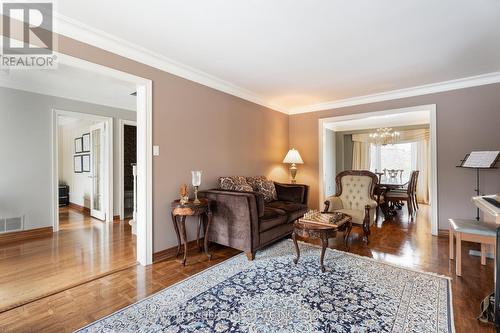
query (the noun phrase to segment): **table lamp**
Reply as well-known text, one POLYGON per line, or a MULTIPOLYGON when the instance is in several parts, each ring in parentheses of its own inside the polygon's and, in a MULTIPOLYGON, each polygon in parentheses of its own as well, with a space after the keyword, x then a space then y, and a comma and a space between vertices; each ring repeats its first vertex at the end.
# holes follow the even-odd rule
POLYGON ((292 178, 291 183, 295 185, 296 181, 295 178, 297 173, 297 169, 296 164, 303 164, 303 161, 299 153, 296 149, 293 148, 288 151, 283 161, 283 163, 291 164, 290 169, 291 176, 292 178))
POLYGON ((191 171, 192 175, 192 184, 194 188, 194 193, 195 197, 194 200, 194 204, 200 204, 200 200, 198 198, 198 188, 201 184, 201 181, 202 171, 191 171))

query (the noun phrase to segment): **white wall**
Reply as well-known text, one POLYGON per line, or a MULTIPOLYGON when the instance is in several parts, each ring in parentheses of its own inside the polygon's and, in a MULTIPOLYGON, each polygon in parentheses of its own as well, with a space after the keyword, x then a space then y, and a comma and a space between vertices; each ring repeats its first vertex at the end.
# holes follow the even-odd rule
MULTIPOLYGON (((92 183, 89 172, 77 173, 74 172, 74 140, 86 133, 90 133, 90 126, 94 123, 87 120, 78 120, 77 122, 63 126, 59 126, 59 182, 69 185, 70 193, 70 202, 74 203, 80 206, 90 208, 90 198, 92 183)), ((113 195, 117 196, 118 192, 113 195)), ((113 210, 117 210, 116 206, 113 210)))
MULTIPOLYGON (((136 120, 136 112, 60 98, 5 88, 0 88, 0 154, 1 158, 0 169, 0 217, 7 216, 26 216, 24 228, 28 229, 52 226, 53 218, 52 195, 52 109, 57 109, 106 116, 114 118, 114 140, 118 143, 118 119, 136 120)), ((114 173, 114 182, 117 187, 113 190, 118 192, 118 172, 114 173)), ((118 149, 114 149, 114 160, 118 160, 118 149)), ((116 196, 114 206, 118 207, 118 196, 116 196)), ((115 215, 119 214, 115 208, 115 215)))

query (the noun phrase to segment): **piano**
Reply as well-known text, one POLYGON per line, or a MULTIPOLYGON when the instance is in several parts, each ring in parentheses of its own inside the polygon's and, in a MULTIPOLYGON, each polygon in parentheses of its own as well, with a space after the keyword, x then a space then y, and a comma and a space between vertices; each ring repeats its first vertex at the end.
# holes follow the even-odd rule
POLYGON ((493 222, 500 224, 500 194, 493 194, 495 195, 477 196, 472 198, 473 203, 482 211, 486 220, 493 218, 493 222))
POLYGON ((496 223, 497 229, 496 227, 495 266, 495 275, 494 280, 495 284, 494 288, 495 298, 495 322, 496 332, 500 332, 500 281, 499 277, 500 269, 500 262, 499 258, 500 252, 500 194, 492 194, 494 195, 478 196, 472 197, 472 202, 476 205, 483 214, 483 219, 486 221, 491 221, 496 223))

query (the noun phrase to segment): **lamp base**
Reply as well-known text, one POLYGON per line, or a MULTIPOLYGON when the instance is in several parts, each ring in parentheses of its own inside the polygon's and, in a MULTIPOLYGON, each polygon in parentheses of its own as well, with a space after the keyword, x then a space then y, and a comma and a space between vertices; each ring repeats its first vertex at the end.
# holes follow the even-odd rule
POLYGON ((292 184, 296 184, 296 179, 295 179, 297 172, 297 168, 295 163, 292 163, 291 168, 290 166, 291 179, 292 177, 291 182, 292 184))

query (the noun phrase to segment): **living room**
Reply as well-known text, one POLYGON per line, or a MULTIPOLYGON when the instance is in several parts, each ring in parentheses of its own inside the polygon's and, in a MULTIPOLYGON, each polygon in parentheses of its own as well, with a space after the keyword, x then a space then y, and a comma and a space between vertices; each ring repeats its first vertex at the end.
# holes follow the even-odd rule
MULTIPOLYGON (((223 3, 175 2, 144 4, 131 1, 91 1, 57 3, 52 47, 57 61, 65 57, 137 83, 137 236, 137 265, 85 282, 57 293, 0 313, 0 332, 51 331, 149 331, 177 330, 196 331, 346 331, 494 332, 495 313, 488 312, 499 304, 487 301, 481 322, 476 319, 481 313, 480 303, 496 289, 492 244, 484 245, 486 260, 468 252, 483 249, 483 241, 463 241, 460 255, 450 260, 449 219, 476 219, 476 207, 470 198, 476 195, 476 171, 458 167, 470 152, 499 151, 500 73, 500 6, 495 0, 473 3, 466 1, 420 1, 381 3, 369 1, 348 4, 340 1, 223 3), (310 235, 310 230, 294 228, 295 224, 324 210, 321 137, 321 121, 330 118, 406 109, 421 106, 434 106, 435 122, 429 124, 435 147, 435 203, 415 209, 411 222, 407 203, 386 207, 395 213, 388 219, 382 210, 377 221, 370 219, 375 209, 362 207, 361 225, 343 215, 344 220, 322 249, 322 238, 295 244, 291 238, 310 235), (249 186, 240 191, 221 187, 221 178, 238 176, 249 186), (301 159, 284 159, 293 147, 301 159), (411 315, 405 315, 397 310, 403 304, 411 315), (458 257, 461 261, 461 275, 456 275, 458 257), (201 203, 195 204, 195 188, 201 203), (413 290, 410 296, 397 290, 413 290), (269 218, 265 226, 261 222, 264 215, 269 218)), ((500 175, 497 169, 479 170, 479 195, 500 193, 500 175)), ((9 198, 10 188, 0 186, 0 222, 10 210, 1 204, 9 198)), ((375 197, 376 180, 366 173, 360 181, 369 181, 365 199, 375 197)), ((4 258, 34 240, 18 239, 18 248, 0 252, 4 258)), ((336 171, 331 177, 332 194, 337 194, 336 171)), ((2 82, 17 68, 2 69, 2 82)), ((14 146, 12 138, 1 136, 3 142, 14 146)), ((19 30, 2 28, 2 36, 19 30)), ((0 240, 19 235, 0 234, 0 240)), ((9 127, 8 116, 0 125, 9 127)), ((481 221, 489 218, 481 209, 481 221)), ((409 182, 400 187, 411 191, 409 182)), ((23 41, 23 35, 8 36, 23 41)), ((2 104, 2 114, 10 105, 2 104)), ((4 10, 2 20, 10 19, 4 10)))

